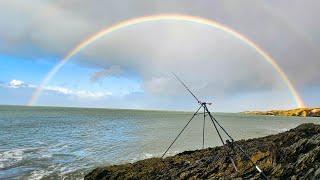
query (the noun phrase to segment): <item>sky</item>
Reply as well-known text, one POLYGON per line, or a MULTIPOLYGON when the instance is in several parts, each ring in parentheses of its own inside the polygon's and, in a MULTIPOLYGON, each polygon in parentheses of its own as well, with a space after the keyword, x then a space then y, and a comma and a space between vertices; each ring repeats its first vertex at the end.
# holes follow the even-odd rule
MULTIPOLYGON (((121 29, 104 36, 83 49, 69 60, 45 85, 39 97, 33 105, 38 106, 61 106, 84 107, 148 109, 183 110, 193 110, 198 107, 192 96, 186 92, 172 74, 176 73, 200 99, 213 103, 212 110, 223 112, 236 112, 250 110, 286 109, 298 107, 294 97, 275 69, 260 54, 247 44, 222 30, 196 23, 168 20, 143 23, 121 29)), ((318 9, 320 2, 315 0, 300 1, 296 0, 244 1, 220 0, 209 1, 147 0, 91 0, 35 0, 29 1, 11 0, 0 2, 0 105, 27 105, 35 91, 50 70, 71 50, 88 37, 116 23, 133 18, 163 14, 176 14, 201 17, 215 21, 225 25, 250 39, 274 58, 308 107, 320 107, 320 48, 320 25, 318 9)))

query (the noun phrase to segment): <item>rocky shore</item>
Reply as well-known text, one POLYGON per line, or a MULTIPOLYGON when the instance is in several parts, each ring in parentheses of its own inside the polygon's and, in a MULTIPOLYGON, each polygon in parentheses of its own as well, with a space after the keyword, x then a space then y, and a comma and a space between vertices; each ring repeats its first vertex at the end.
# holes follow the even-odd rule
MULTIPOLYGON (((248 160, 236 149, 233 156, 238 172, 236 172, 226 155, 225 147, 216 147, 193 151, 188 151, 166 158, 151 158, 132 163, 97 168, 85 176, 85 180, 100 179, 261 179, 260 175, 248 160)), ((270 179, 320 179, 320 125, 310 124, 304 124, 285 132, 260 138, 245 140, 241 140, 236 142, 250 155, 252 160, 261 168, 270 179)))
POLYGON ((280 116, 293 116, 310 117, 320 117, 320 108, 299 108, 297 109, 283 110, 279 110, 261 111, 250 111, 242 112, 245 114, 262 115, 280 116))

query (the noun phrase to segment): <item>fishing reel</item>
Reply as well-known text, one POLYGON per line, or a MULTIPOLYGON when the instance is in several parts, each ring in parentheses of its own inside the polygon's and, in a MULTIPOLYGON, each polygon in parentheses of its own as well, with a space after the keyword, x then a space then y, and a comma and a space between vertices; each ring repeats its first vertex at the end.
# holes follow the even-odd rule
POLYGON ((198 101, 199 104, 204 105, 212 105, 214 103, 204 102, 198 101))

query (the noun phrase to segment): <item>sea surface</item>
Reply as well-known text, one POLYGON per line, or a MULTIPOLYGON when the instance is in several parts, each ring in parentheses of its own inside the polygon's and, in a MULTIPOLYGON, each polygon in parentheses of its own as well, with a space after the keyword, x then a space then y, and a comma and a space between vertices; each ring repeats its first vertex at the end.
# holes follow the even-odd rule
MULTIPOLYGON (((125 163, 162 155, 162 154, 185 125, 192 115, 192 112, 145 111, 139 110, 102 109, 45 107, 0 106, 0 179, 40 179, 44 178, 59 179, 83 179, 84 175, 95 167, 106 165, 125 163)), ((256 116, 233 113, 214 113, 215 117, 236 140, 258 137, 279 133, 295 127, 300 124, 308 122, 319 123, 319 118, 256 116)), ((198 115, 190 124, 167 154, 172 155, 187 150, 202 149, 202 137, 203 115, 198 115)), ((205 147, 220 146, 218 138, 211 121, 207 118, 205 133, 205 147)))

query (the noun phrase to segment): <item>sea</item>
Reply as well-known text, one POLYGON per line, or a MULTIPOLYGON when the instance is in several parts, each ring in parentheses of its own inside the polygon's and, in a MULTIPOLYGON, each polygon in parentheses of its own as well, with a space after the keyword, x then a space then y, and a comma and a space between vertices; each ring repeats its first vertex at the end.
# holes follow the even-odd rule
MULTIPOLYGON (((86 174, 96 167, 132 162, 153 157, 160 157, 192 116, 193 112, 163 111, 112 109, 77 108, 55 107, 0 106, 0 179, 83 179, 86 174)), ((303 123, 320 123, 320 118, 261 116, 249 115, 238 113, 213 113, 214 116, 235 140, 246 139, 265 136, 286 131, 303 123)), ((216 132, 210 119, 204 120, 202 113, 194 118, 166 155, 173 155, 183 151, 201 149, 203 145, 203 124, 205 121, 205 147, 212 147, 221 145, 216 132)))

